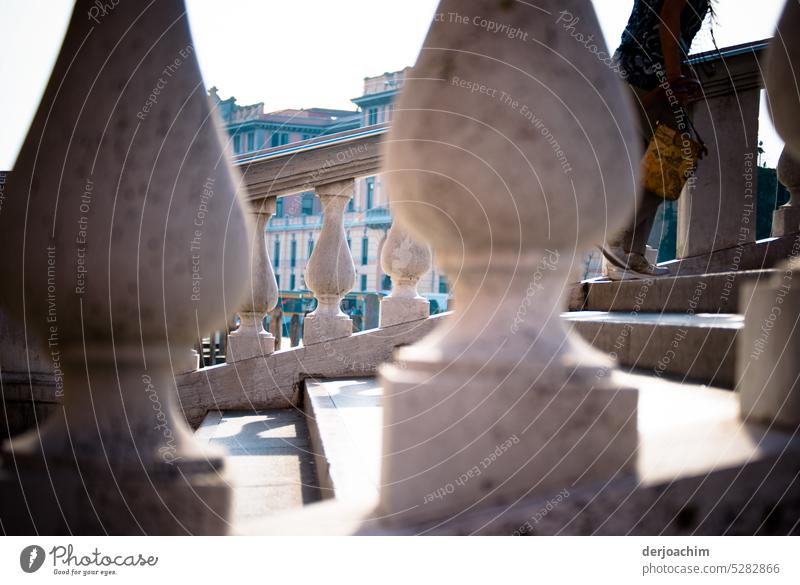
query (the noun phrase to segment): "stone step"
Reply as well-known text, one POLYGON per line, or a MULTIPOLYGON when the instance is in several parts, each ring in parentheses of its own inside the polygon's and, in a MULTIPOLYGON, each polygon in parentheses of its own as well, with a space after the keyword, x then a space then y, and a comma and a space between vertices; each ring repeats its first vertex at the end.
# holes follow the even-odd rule
POLYGON ((743 317, 736 314, 692 314, 627 312, 580 311, 563 314, 563 318, 587 341, 596 348, 615 357, 621 367, 654 375, 693 381, 723 388, 734 388, 736 376, 736 360, 735 341, 738 331, 743 325, 743 317))
POLYGON ((645 280, 637 280, 613 282, 606 279, 595 279, 579 283, 570 300, 570 310, 608 311, 674 313, 734 313, 738 311, 740 290, 745 282, 763 281, 781 270, 775 269, 736 271, 697 275, 667 277, 645 280))
POLYGON ((224 474, 233 492, 232 524, 257 521, 273 513, 301 507, 320 499, 314 460, 305 417, 299 409, 275 409, 256 411, 210 411, 194 434, 200 442, 213 447, 222 447, 226 452, 224 474))

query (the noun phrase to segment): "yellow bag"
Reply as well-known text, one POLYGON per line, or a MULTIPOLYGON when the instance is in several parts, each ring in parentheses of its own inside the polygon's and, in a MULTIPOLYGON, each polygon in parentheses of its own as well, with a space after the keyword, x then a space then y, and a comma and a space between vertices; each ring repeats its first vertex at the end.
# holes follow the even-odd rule
POLYGON ((705 146, 690 121, 690 126, 698 140, 683 136, 665 124, 659 123, 642 160, 644 189, 661 196, 666 200, 678 200, 686 181, 694 174, 698 162, 707 151, 705 146))

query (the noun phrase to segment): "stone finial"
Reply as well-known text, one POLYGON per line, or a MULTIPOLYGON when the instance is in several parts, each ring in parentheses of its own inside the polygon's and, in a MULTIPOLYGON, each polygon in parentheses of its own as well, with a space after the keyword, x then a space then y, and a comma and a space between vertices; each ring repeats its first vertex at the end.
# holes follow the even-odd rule
POLYGON ((789 191, 790 199, 786 204, 781 206, 773 212, 773 219, 772 236, 779 236, 788 235, 800 232, 800 163, 787 148, 784 148, 779 159, 777 167, 777 178, 789 191))
POLYGON ((230 491, 221 474, 223 459, 199 446, 179 409, 172 365, 182 363, 200 333, 220 327, 244 298, 249 262, 250 223, 236 194, 237 177, 224 153, 219 129, 209 109, 191 37, 185 6, 181 0, 163 0, 148 6, 122 2, 101 12, 90 0, 78 0, 58 60, 15 166, 0 221, 0 241, 6 263, 0 289, 2 306, 47 344, 47 351, 59 350, 64 377, 63 411, 5 447, 4 462, 13 461, 17 471, 0 479, 5 530, 15 533, 208 534, 227 532, 230 491))
POLYGON ((770 47, 766 62, 764 80, 769 99, 771 116, 776 129, 794 155, 800 158, 800 96, 795 82, 797 65, 800 61, 800 41, 796 33, 800 26, 800 4, 793 0, 786 2, 770 47))
POLYGON ((239 310, 240 322, 239 328, 228 336, 226 359, 228 363, 259 356, 269 355, 275 351, 275 338, 271 333, 264 330, 263 321, 265 314, 274 309, 278 301, 278 287, 268 251, 267 237, 265 232, 267 223, 275 211, 276 201, 273 197, 259 202, 253 212, 255 223, 255 230, 252 248, 252 258, 248 291, 245 303, 239 310))
POLYGON ((322 204, 324 217, 320 234, 307 265, 305 278, 307 286, 313 292, 318 303, 316 309, 305 317, 303 331, 303 343, 309 345, 352 335, 352 321, 341 309, 341 301, 354 285, 355 277, 355 269, 351 252, 347 244, 344 226, 344 213, 346 205, 354 193, 354 179, 317 186, 316 192, 322 204))
POLYGON ((395 216, 413 237, 430 244, 439 265, 453 282, 458 305, 454 314, 429 336, 397 353, 403 367, 388 365, 380 369, 384 394, 384 436, 379 514, 390 522, 432 521, 453 513, 557 492, 577 481, 603 481, 633 471, 637 442, 636 419, 637 391, 619 386, 609 359, 591 349, 563 325, 560 314, 584 252, 618 228, 633 211, 637 196, 637 175, 641 152, 623 83, 597 52, 608 54, 590 0, 546 1, 536 3, 442 0, 416 65, 400 95, 389 139, 384 172, 395 216), (475 21, 500 23, 514 34, 499 35, 475 25, 475 21), (589 50, 580 39, 593 38, 597 51, 589 50))
POLYGON ((427 318, 429 314, 429 301, 418 294, 417 285, 420 279, 431 267, 431 255, 428 245, 418 243, 395 221, 389 231, 381 252, 381 268, 392 278, 392 290, 390 295, 380 302, 380 327, 384 327, 410 321, 427 318))

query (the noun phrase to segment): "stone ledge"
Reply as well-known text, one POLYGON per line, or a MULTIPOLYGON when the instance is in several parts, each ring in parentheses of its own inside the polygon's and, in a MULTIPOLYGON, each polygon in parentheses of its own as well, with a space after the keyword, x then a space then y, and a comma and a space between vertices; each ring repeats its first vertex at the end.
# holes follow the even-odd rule
POLYGON ((374 382, 374 378, 335 381, 327 380, 305 380, 304 405, 316 466, 318 480, 323 498, 356 501, 374 500, 378 494, 381 436, 376 437, 365 443, 359 440, 365 425, 374 424, 376 416, 380 422, 381 412, 381 392, 374 382), (376 464, 369 465, 370 460, 376 464))
POLYGON ((800 438, 789 433, 740 422, 738 398, 733 393, 697 386, 683 385, 648 377, 622 374, 623 378, 640 389, 639 426, 640 445, 636 475, 618 478, 606 484, 580 484, 555 491, 550 497, 528 498, 444 519, 436 524, 391 527, 374 516, 375 500, 323 502, 292 513, 280 514, 266 520, 236 527, 240 534, 536 534, 673 535, 766 534, 797 534, 800 530, 800 438))
POLYGON ((180 405, 191 426, 198 426, 208 410, 252 410, 290 407, 299 405, 301 398, 300 383, 307 378, 327 378, 374 375, 378 366, 391 359, 395 348, 415 342, 428 333, 450 313, 443 313, 423 320, 360 332, 348 337, 317 344, 278 351, 269 355, 206 368, 176 376, 180 405))

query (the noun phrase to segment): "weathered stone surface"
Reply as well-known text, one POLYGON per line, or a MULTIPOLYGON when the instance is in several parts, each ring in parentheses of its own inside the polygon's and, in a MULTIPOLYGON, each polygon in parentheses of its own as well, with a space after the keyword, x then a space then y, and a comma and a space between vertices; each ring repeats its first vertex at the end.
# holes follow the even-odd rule
POLYGON ((748 284, 741 303, 741 310, 745 317, 745 325, 739 336, 737 372, 740 377, 739 390, 741 399, 742 415, 744 419, 794 430, 800 427, 800 369, 797 357, 800 353, 800 329, 797 324, 800 313, 800 269, 796 259, 786 263, 782 271, 777 271, 766 281, 748 284))
POLYGON ((800 42, 797 37, 796 32, 800 26, 800 5, 792 1, 787 1, 780 19, 773 39, 771 43, 765 67, 765 84, 770 100, 770 112, 776 129, 795 156, 800 157, 800 118, 797 113, 800 109, 800 98, 797 91, 797 85, 791 81, 796 79, 796 68, 800 58, 800 42))
POLYGON ((195 435, 199 441, 226 450, 225 464, 227 481, 231 487, 233 504, 231 518, 232 525, 263 518, 276 512, 290 510, 319 500, 313 453, 303 412, 294 408, 273 410, 210 412, 195 435))
POLYGON ((354 179, 318 186, 316 192, 322 203, 324 216, 320 234, 306 269, 306 283, 313 292, 318 304, 315 310, 305 316, 303 327, 303 345, 311 345, 349 336, 353 329, 352 321, 341 309, 341 300, 353 287, 355 280, 355 269, 351 253, 346 241, 346 234, 344 228, 344 211, 347 203, 354 195, 354 179))
POLYGON ((291 153, 280 156, 287 150, 286 146, 272 148, 256 153, 250 153, 237 157, 235 164, 241 169, 250 198, 259 199, 308 191, 318 185, 372 175, 380 171, 382 150, 387 128, 385 124, 369 128, 343 132, 306 141, 301 145, 291 145, 291 153))
POLYGON ((178 376, 177 381, 180 406, 185 416, 192 426, 197 426, 209 410, 234 410, 288 408, 299 405, 301 393, 300 384, 305 378, 374 375, 379 365, 391 360, 395 348, 418 341, 451 314, 444 313, 419 321, 401 324, 383 329, 363 331, 343 339, 279 351, 270 355, 207 368, 178 376))
POLYGON ((611 281, 603 279, 596 279, 578 284, 574 289, 580 293, 571 297, 570 311, 576 310, 648 313, 738 313, 739 301, 744 282, 768 280, 778 269, 760 270, 742 271, 624 281, 611 281))
POLYGON ((238 200, 236 176, 225 155, 203 88, 183 1, 164 0, 146 8, 121 2, 103 16, 101 25, 86 16, 94 6, 89 0, 78 1, 56 65, 12 173, 0 219, 0 246, 7 255, 0 295, 3 308, 61 354, 65 382, 62 414, 4 446, 5 465, 1 502, 5 532, 149 534, 225 533, 229 495, 220 471, 221 459, 198 446, 177 407, 173 371, 183 366, 199 331, 214 330, 229 313, 219 300, 226 298, 234 311, 242 299, 249 258, 249 225, 238 200), (27 508, 23 494, 37 505, 27 508))
MULTIPOLYGON (((245 534, 423 534, 578 535, 648 535, 797 534, 800 515, 800 485, 796 480, 800 467, 800 441, 790 433, 750 423, 740 424, 738 397, 732 393, 626 373, 622 381, 640 389, 638 424, 640 440, 633 477, 615 476, 610 482, 581 481, 564 485, 540 496, 513 498, 493 507, 467 509, 434 522, 388 526, 375 510, 370 497, 359 503, 347 499, 309 506, 303 510, 238 527, 245 534)), ((381 431, 380 423, 371 428, 361 427, 362 434, 353 438, 360 443, 373 441, 381 431)), ((349 483, 364 481, 364 470, 349 468, 349 483)), ((325 439, 334 444, 340 438, 331 435, 325 439)), ((530 475, 531 487, 540 479, 530 475)))
POLYGON ((381 267, 392 278, 392 290, 390 295, 380 302, 380 326, 384 327, 404 322, 428 318, 430 311, 428 301, 417 292, 417 284, 422 276, 431 269, 431 256, 429 247, 418 243, 396 222, 389 231, 381 253, 381 267))
POLYGON ((602 38, 589 1, 515 3, 443 1, 437 11, 501 22, 530 36, 527 43, 442 19, 433 21, 424 47, 398 101, 386 151, 385 175, 396 221, 419 241, 429 243, 441 268, 453 279, 458 308, 451 319, 420 342, 398 352, 404 367, 387 366, 380 371, 386 395, 384 449, 380 511, 397 523, 442 518, 471 506, 481 507, 530 492, 525 477, 538 477, 541 493, 583 474, 598 480, 631 470, 636 444, 636 392, 617 383, 610 361, 567 331, 560 319, 577 259, 608 232, 618 229, 635 206, 639 151, 626 95, 618 78, 569 35, 565 22, 580 22, 582 34, 602 38), (504 453, 483 475, 450 498, 425 502, 427 496, 471 469, 499 449, 504 453), (553 59, 552 43, 558 43, 561 59, 553 59), (483 86, 495 91, 470 91, 483 86))
POLYGON ((575 331, 594 347, 610 355, 623 367, 677 379, 705 383, 715 387, 733 388, 737 385, 736 370, 736 350, 737 336, 742 326, 742 317, 735 314, 691 315, 650 313, 635 313, 582 311, 565 314, 565 318, 575 331))
POLYGON ((255 218, 255 228, 253 236, 251 262, 245 303, 240 309, 240 324, 238 329, 229 334, 225 360, 229 362, 270 354, 275 350, 275 336, 263 328, 263 320, 266 313, 274 309, 278 301, 278 287, 268 251, 267 237, 265 232, 266 224, 275 211, 276 202, 274 198, 254 203, 253 214, 255 218))

